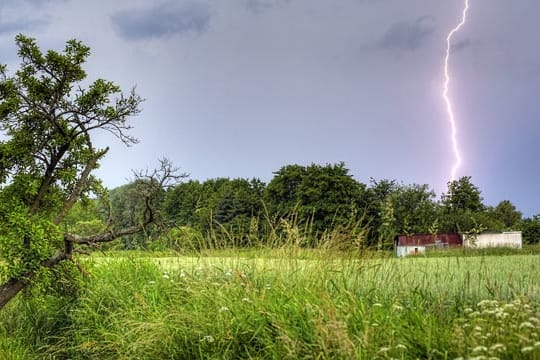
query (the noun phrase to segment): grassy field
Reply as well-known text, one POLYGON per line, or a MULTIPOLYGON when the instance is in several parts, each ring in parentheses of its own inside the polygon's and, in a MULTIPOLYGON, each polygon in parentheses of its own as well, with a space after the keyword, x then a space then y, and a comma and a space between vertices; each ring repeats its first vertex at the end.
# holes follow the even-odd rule
POLYGON ((89 274, 67 301, 47 291, 32 297, 20 297, 0 314, 0 358, 11 359, 236 359, 240 358, 301 359, 452 359, 459 358, 540 359, 540 255, 427 257, 402 259, 369 257, 285 249, 278 251, 251 251, 239 253, 206 253, 202 256, 170 256, 166 254, 126 253, 96 257, 83 262, 89 274))

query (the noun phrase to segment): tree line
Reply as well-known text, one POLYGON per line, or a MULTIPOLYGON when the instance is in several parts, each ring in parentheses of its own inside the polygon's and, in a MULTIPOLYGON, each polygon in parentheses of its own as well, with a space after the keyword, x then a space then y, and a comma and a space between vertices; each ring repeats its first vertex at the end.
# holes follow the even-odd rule
MULTIPOLYGON (((161 223, 169 232, 165 247, 180 248, 212 245, 212 241, 224 246, 275 245, 290 238, 291 232, 296 230, 299 244, 308 247, 339 235, 342 245, 353 244, 364 247, 391 248, 395 236, 400 234, 437 233, 466 233, 488 231, 522 230, 525 243, 538 243, 540 236, 540 217, 525 218, 509 200, 502 200, 495 207, 484 205, 480 190, 467 175, 449 183, 447 191, 439 198, 427 184, 404 184, 394 180, 371 180, 366 184, 355 180, 344 163, 332 164, 288 165, 278 169, 267 184, 256 178, 220 178, 203 181, 187 180, 161 192, 158 205, 161 223)), ((110 190, 109 199, 113 216, 121 225, 133 223, 137 208, 141 206, 135 182, 110 190)), ((124 248, 142 248, 151 246, 151 240, 164 232, 150 230, 123 239, 124 248)), ((95 214, 94 224, 100 224, 98 206, 93 209, 95 214)), ((86 217, 79 214, 76 221, 88 224, 86 217)))

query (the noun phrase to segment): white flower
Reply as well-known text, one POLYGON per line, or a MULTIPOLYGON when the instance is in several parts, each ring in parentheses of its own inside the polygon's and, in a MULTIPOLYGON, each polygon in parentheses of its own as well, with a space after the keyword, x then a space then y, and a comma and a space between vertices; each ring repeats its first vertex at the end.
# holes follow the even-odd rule
POLYGON ((485 352, 488 350, 487 347, 483 346, 478 346, 474 348, 473 347, 472 353, 476 353, 485 352))
POLYGON ((406 345, 402 344, 397 344, 395 347, 396 349, 405 350, 407 349, 406 345))
POLYGON ((151 285, 155 284, 155 281, 154 281, 150 280, 152 281, 147 282, 151 285))
POLYGON ((522 323, 519 326, 519 328, 520 330, 524 328, 534 329, 534 325, 531 323, 526 321, 522 323))
POLYGON ((233 273, 232 274, 232 270, 229 270, 224 274, 228 277, 232 277, 233 273))
POLYGON ((521 352, 525 354, 526 353, 528 353, 534 350, 534 347, 530 346, 526 346, 528 347, 523 347, 521 350, 521 352))
POLYGON ((383 305, 379 303, 375 303, 374 302, 373 307, 383 307, 383 305))
POLYGON ((183 271, 181 271, 179 276, 182 278, 185 278, 186 277, 186 273, 183 271))
POLYGON ((488 349, 491 351, 499 351, 503 352, 506 351, 506 346, 502 344, 498 343, 493 345, 488 349))
POLYGON ((224 306, 220 308, 219 311, 220 313, 224 312, 229 311, 229 308, 225 306, 224 306))
POLYGON ((513 303, 510 303, 506 304, 502 307, 506 310, 510 310, 515 308, 515 305, 513 303))
POLYGON ((169 279, 171 277, 166 273, 164 273, 162 277, 165 279, 169 279))
POLYGON ((212 337, 214 336, 209 335, 205 335, 200 341, 201 342, 206 342, 211 343, 215 341, 216 340, 212 337))
POLYGON ((242 302, 248 303, 252 303, 252 302, 249 298, 245 297, 242 299, 242 302))
POLYGON ((534 348, 540 348, 540 341, 538 341, 534 343, 534 348))
POLYGON ((387 347, 381 347, 379 351, 379 353, 384 353, 389 351, 390 349, 387 347))

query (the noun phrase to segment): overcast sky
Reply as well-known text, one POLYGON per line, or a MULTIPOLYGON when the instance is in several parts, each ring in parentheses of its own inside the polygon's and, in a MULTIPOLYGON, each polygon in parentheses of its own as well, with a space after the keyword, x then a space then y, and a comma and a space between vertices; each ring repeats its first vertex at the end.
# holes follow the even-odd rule
MULTIPOLYGON (((143 113, 133 120, 140 144, 128 149, 103 133, 99 143, 113 147, 98 173, 109 188, 125 183, 132 169, 152 167, 161 156, 170 158, 194 179, 221 177, 257 177, 269 182, 274 172, 286 164, 335 163, 343 160, 357 180, 368 182, 370 177, 396 179, 405 183, 427 183, 439 194, 445 191, 454 160, 451 148, 450 129, 442 97, 443 67, 446 33, 460 21, 463 0, 128 0, 0 0, 0 61, 15 70, 18 64, 13 38, 19 32, 36 38, 42 49, 62 49, 67 39, 76 38, 93 48, 87 68, 90 79, 103 78, 118 82, 126 91, 134 84, 145 100, 143 113)), ((540 173, 540 49, 538 45, 540 0, 471 0, 468 23, 455 35, 452 54, 450 94, 454 104, 463 163, 457 176, 470 175, 490 206, 508 198, 527 215, 540 212, 540 197, 537 184, 540 173)))

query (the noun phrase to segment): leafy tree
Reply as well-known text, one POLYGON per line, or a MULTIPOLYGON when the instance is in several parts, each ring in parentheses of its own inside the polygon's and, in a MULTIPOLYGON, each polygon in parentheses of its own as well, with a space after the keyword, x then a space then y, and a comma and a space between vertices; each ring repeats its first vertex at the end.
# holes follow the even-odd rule
POLYGON ((293 214, 303 220, 312 222, 314 233, 321 233, 335 226, 346 224, 351 220, 352 215, 364 206, 364 201, 365 186, 353 179, 343 162, 334 165, 328 164, 324 166, 313 164, 308 166, 290 165, 281 168, 267 186, 264 197, 266 203, 275 216, 285 216, 293 214))
POLYGON ((178 226, 189 226, 208 236, 220 237, 222 245, 233 236, 237 242, 233 245, 245 245, 249 229, 253 219, 258 219, 262 204, 262 195, 265 187, 264 183, 257 179, 239 179, 220 178, 207 180, 203 183, 196 181, 191 181, 177 185, 166 194, 164 208, 168 221, 178 226))
POLYGON ((84 88, 82 82, 86 76, 83 66, 91 50, 76 39, 68 41, 63 52, 51 51, 43 53, 32 39, 19 34, 15 40, 21 62, 19 71, 9 74, 6 66, 0 66, 0 128, 4 140, 0 141, 0 279, 0 308, 2 308, 41 272, 73 259, 73 253, 83 245, 93 245, 110 241, 123 235, 137 233, 154 220, 152 194, 174 177, 169 163, 163 162, 159 172, 148 172, 139 174, 147 186, 141 194, 145 199, 143 222, 123 227, 110 226, 105 232, 89 235, 73 234, 65 230, 64 221, 78 200, 100 192, 100 181, 91 175, 109 149, 98 149, 93 145, 92 136, 97 130, 109 131, 127 145, 137 141, 127 132, 131 127, 127 119, 139 113, 142 99, 133 90, 127 95, 123 95, 119 87, 110 81, 99 79, 84 88))
POLYGON ((199 223, 197 218, 197 214, 202 207, 206 206, 206 200, 203 194, 203 186, 198 180, 191 180, 190 181, 181 183, 170 189, 166 194, 164 202, 164 209, 167 222, 175 225, 196 227, 199 223))
POLYGON ((471 181, 471 176, 464 176, 457 180, 448 182, 448 192, 442 196, 443 211, 440 218, 443 232, 466 232, 479 227, 486 228, 485 222, 491 219, 485 216, 485 208, 482 202, 481 191, 471 181))
POLYGON ((521 226, 523 241, 528 244, 540 244, 540 214, 536 214, 531 218, 527 218, 523 220, 521 226))
POLYGON ((505 230, 509 230, 515 228, 520 222, 522 217, 522 213, 518 211, 514 205, 508 200, 503 200, 492 210, 493 218, 501 222, 505 230))
POLYGON ((429 233, 430 229, 436 221, 438 216, 438 212, 437 205, 434 200, 435 196, 434 190, 430 190, 427 184, 422 185, 416 184, 410 185, 400 185, 390 196, 394 210, 394 225, 398 233, 429 233))
POLYGON ((483 199, 481 196, 481 191, 471 181, 471 176, 464 176, 457 180, 452 181, 448 183, 448 192, 442 196, 443 205, 450 211, 467 211, 474 212, 483 210, 484 206, 482 203, 483 199))

